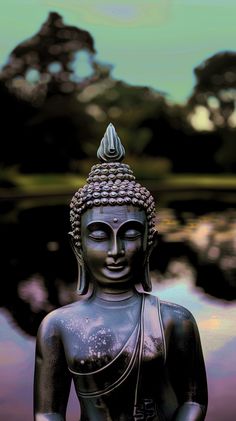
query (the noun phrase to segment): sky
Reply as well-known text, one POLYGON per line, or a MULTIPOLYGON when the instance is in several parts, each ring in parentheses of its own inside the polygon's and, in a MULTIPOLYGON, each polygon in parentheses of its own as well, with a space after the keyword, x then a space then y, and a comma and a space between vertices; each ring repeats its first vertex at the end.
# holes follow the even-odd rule
POLYGON ((236 27, 235 23, 236 9, 236 0, 230 0, 73 0, 0 0, 2 3, 0 17, 0 66, 4 65, 8 56, 14 47, 37 32, 50 11, 56 11, 64 17, 64 22, 89 31, 95 40, 95 47, 97 51, 96 60, 102 63, 108 63, 113 65, 112 73, 113 77, 135 85, 149 86, 168 94, 170 100, 177 103, 184 103, 190 95, 195 83, 193 69, 209 57, 220 51, 235 50, 236 27))

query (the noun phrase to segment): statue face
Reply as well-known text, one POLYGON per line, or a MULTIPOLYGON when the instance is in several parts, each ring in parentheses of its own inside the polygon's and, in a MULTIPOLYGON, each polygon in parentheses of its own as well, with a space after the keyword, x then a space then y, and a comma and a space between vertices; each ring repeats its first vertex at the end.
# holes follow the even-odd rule
POLYGON ((143 268, 146 256, 147 242, 147 223, 145 211, 133 206, 102 206, 100 207, 94 207, 88 210, 82 215, 81 224, 82 252, 86 266, 92 280, 101 286, 108 286, 115 289, 134 285, 136 283, 140 282, 143 275, 143 268))

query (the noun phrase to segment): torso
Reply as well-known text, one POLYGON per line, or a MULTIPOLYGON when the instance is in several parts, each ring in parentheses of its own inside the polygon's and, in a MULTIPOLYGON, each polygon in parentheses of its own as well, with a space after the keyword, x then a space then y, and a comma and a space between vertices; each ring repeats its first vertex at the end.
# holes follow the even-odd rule
MULTIPOLYGON (((68 366, 72 374, 75 386, 81 405, 81 420, 103 421, 108 420, 116 421, 127 420, 151 420, 155 421, 170 420, 178 404, 176 397, 169 381, 168 371, 165 362, 165 337, 168 332, 163 333, 160 312, 156 305, 156 297, 149 307, 148 311, 150 316, 146 324, 144 338, 140 377, 141 388, 137 384, 139 368, 138 358, 140 338, 139 336, 142 295, 139 294, 121 302, 107 302, 101 299, 92 298, 63 308, 63 315, 60 319, 60 330, 68 366), (134 414, 135 390, 137 395, 138 405, 135 417, 134 414), (165 402, 166 393, 170 397, 172 404, 167 406, 165 402), (156 337, 151 333, 154 329, 156 337), (160 383, 157 378, 163 379, 160 383)), ((166 327, 168 331, 168 321, 166 327)))

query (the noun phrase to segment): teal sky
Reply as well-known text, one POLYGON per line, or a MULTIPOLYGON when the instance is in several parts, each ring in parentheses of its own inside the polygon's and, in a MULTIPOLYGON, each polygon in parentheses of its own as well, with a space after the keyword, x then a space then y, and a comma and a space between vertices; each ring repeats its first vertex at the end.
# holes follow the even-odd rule
POLYGON ((228 0, 105 0, 2 0, 0 20, 0 64, 3 65, 12 49, 23 40, 32 36, 46 19, 49 11, 56 11, 63 15, 65 22, 89 31, 94 38, 98 61, 114 65, 112 74, 116 78, 134 84, 149 86, 168 93, 171 100, 181 103, 185 101, 191 92, 194 84, 193 68, 210 56, 220 51, 227 50, 236 50, 235 44, 236 34, 236 0, 228 0))

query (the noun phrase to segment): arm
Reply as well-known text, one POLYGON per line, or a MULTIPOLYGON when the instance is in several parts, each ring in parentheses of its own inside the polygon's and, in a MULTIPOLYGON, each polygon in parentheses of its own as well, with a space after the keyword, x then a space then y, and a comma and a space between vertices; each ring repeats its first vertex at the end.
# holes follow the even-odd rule
POLYGON ((70 389, 71 379, 67 366, 63 347, 59 333, 55 316, 51 312, 43 321, 41 325, 37 336, 35 369, 34 390, 34 421, 65 421, 65 416, 67 403, 70 389))
POLYGON ((206 412, 205 408, 195 402, 185 402, 184 404, 179 407, 173 421, 201 421, 205 419, 205 416, 206 412))
POLYGON ((172 380, 173 387, 178 398, 179 406, 172 421, 204 421, 207 407, 207 385, 205 369, 200 339, 196 323, 191 313, 183 307, 176 307, 174 325, 171 337, 170 350, 170 373, 172 380))

